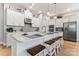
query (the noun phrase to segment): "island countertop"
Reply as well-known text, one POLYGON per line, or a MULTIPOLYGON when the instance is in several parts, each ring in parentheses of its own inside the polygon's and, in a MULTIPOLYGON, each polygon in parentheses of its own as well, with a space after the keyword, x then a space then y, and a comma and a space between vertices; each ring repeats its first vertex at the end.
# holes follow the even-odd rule
MULTIPOLYGON (((17 41, 20 42, 28 42, 32 40, 35 40, 45 38, 49 38, 50 39, 58 36, 62 36, 63 32, 58 32, 46 33, 34 32, 26 32, 28 33, 22 32, 16 32, 18 33, 14 33, 10 36, 13 38, 17 41), (41 37, 40 37, 30 38, 36 34, 37 35, 41 35, 41 37)), ((44 39, 44 41, 45 41, 45 40, 44 39)))

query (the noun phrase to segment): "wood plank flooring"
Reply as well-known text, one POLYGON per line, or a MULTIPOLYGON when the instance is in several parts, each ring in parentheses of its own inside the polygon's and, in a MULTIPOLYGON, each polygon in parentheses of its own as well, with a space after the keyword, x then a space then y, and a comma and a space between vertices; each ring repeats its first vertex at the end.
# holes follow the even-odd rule
POLYGON ((79 56, 79 42, 74 42, 68 41, 64 41, 64 46, 60 51, 59 56, 79 56))
POLYGON ((0 45, 0 56, 10 56, 11 54, 11 48, 8 48, 2 45, 0 45))
MULTIPOLYGON (((60 51, 58 55, 59 56, 79 56, 79 42, 74 42, 68 41, 64 41, 64 46, 60 51)), ((0 45, 0 56, 10 56, 11 54, 11 48, 8 48, 2 45, 0 45)))

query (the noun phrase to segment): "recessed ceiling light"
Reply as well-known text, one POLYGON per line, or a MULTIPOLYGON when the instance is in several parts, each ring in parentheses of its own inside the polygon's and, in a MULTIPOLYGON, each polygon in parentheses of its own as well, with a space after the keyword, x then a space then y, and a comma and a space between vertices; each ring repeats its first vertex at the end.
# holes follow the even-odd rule
POLYGON ((48 16, 50 13, 51 12, 47 12, 48 16))
POLYGON ((72 10, 68 8, 67 11, 71 11, 72 10))
POLYGON ((31 9, 34 7, 32 6, 28 7, 31 9))
POLYGON ((49 12, 47 12, 47 15, 51 16, 54 15, 49 12))
POLYGON ((42 11, 37 12, 40 13, 42 13, 42 11))
POLYGON ((36 3, 32 3, 32 6, 36 5, 34 4, 36 3))
POLYGON ((56 16, 53 18, 56 19, 58 17, 56 16))
POLYGON ((30 7, 29 5, 29 7, 31 10, 35 4, 36 3, 32 3, 30 7))

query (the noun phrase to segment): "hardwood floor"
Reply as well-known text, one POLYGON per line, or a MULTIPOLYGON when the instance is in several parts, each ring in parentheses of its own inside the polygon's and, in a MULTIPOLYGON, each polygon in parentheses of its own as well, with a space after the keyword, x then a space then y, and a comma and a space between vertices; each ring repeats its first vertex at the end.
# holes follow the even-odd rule
POLYGON ((64 41, 64 46, 60 51, 59 56, 79 56, 79 42, 74 42, 68 41, 64 41))
POLYGON ((11 54, 11 48, 6 48, 8 47, 2 46, 0 44, 0 56, 10 56, 11 54))
MULTIPOLYGON (((68 41, 64 41, 64 46, 60 51, 58 56, 79 56, 79 42, 74 42, 68 41)), ((11 54, 11 48, 3 47, 5 46, 0 45, 0 56, 10 56, 11 54)))

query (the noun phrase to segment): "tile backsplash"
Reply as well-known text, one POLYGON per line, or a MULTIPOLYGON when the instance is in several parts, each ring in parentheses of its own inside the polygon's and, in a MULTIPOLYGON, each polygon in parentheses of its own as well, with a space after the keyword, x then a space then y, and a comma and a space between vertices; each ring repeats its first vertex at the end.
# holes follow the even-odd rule
POLYGON ((15 31, 19 31, 30 32, 38 30, 36 29, 38 28, 33 28, 31 25, 27 24, 24 26, 7 26, 6 30, 8 28, 13 28, 14 33, 15 31))

